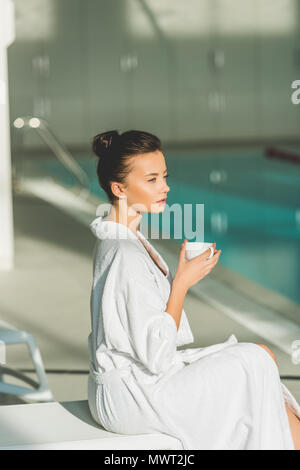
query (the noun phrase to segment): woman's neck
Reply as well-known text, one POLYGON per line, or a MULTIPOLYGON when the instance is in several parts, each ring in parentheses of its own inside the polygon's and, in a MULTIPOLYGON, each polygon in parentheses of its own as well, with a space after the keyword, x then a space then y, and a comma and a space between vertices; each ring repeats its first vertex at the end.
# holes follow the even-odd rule
POLYGON ((142 213, 131 210, 131 212, 136 212, 132 215, 128 215, 128 208, 123 205, 123 207, 119 208, 116 206, 112 207, 110 212, 107 216, 103 218, 103 221, 111 221, 122 224, 126 226, 137 236, 137 231, 142 217, 142 213))

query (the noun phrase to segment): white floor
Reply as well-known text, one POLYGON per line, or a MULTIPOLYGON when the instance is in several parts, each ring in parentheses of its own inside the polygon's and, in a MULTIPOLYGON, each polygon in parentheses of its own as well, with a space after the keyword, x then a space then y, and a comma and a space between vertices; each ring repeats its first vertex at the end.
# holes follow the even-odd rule
MULTIPOLYGON (((89 360, 87 346, 87 338, 90 331, 90 318, 89 305, 92 276, 92 257, 95 240, 89 229, 64 212, 36 197, 14 196, 15 246, 15 269, 10 272, 0 272, 0 318, 34 334, 37 343, 41 351, 45 368, 53 372, 47 374, 50 387, 57 401, 81 400, 87 398, 87 374, 83 372, 88 370, 89 360), (80 373, 57 373, 65 370, 74 371, 80 373)), ((240 341, 263 343, 269 346, 277 356, 280 376, 300 376, 300 365, 294 365, 289 354, 257 333, 223 312, 210 302, 189 291, 184 307, 191 323, 195 338, 195 344, 187 346, 205 346, 226 340, 233 332, 240 341)), ((6 355, 7 366, 12 367, 31 369, 32 365, 24 346, 8 346, 6 355)), ((300 403, 300 380, 282 380, 288 387, 300 403)), ((16 398, 0 396, 0 404, 22 402, 16 398)))

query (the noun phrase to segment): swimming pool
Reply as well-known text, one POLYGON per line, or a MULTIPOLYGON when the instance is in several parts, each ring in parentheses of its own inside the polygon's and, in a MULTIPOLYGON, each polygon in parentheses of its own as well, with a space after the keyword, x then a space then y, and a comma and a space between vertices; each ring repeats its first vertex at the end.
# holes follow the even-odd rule
MULTIPOLYGON (((205 241, 215 241, 222 252, 220 263, 254 281, 300 304, 300 242, 300 166, 295 163, 266 159, 262 150, 198 151, 181 151, 164 151, 169 174, 168 183, 170 190, 168 194, 168 205, 176 204, 204 204, 205 241)), ((76 159, 89 176, 91 193, 106 199, 105 193, 99 186, 96 173, 97 160, 93 157, 85 158, 76 159)), ((74 184, 68 173, 57 161, 39 161, 44 170, 60 179, 66 185, 74 184)), ((162 214, 157 215, 159 226, 161 226, 162 214)), ((171 220, 171 238, 173 234, 173 225, 171 220)), ((183 241, 184 236, 177 240, 178 244, 183 241)))

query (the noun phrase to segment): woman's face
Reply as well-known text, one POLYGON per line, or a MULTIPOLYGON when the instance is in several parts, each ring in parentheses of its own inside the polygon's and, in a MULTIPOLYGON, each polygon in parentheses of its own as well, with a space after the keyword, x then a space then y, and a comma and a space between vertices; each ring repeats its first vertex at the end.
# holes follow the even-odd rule
POLYGON ((122 187, 124 192, 122 194, 127 196, 127 206, 132 208, 137 211, 156 213, 162 212, 165 207, 165 202, 164 204, 157 202, 167 198, 167 194, 170 189, 166 181, 168 175, 164 156, 162 152, 158 150, 154 152, 134 156, 131 161, 132 169, 127 178, 126 183, 126 187, 122 187))

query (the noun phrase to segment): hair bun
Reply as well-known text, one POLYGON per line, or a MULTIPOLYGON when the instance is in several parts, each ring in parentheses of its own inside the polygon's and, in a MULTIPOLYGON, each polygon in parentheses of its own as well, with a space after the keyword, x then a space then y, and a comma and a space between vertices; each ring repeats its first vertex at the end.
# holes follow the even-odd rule
POLYGON ((119 131, 113 130, 96 135, 93 140, 93 146, 92 144, 93 152, 100 158, 105 158, 112 148, 115 148, 119 141, 120 136, 118 132, 119 131))

